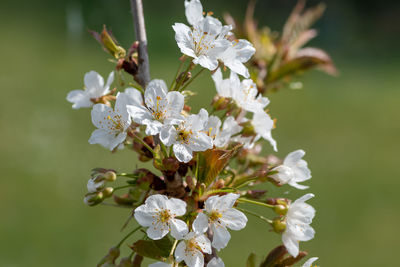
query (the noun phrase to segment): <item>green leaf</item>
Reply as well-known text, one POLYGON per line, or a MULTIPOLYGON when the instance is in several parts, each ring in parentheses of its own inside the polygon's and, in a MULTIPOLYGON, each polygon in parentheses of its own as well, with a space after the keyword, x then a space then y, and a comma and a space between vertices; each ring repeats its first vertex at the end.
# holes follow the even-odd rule
POLYGON ((249 256, 246 262, 246 267, 255 267, 256 265, 256 255, 252 252, 249 256))
POLYGON ((167 236, 162 239, 158 240, 140 240, 134 243, 131 248, 133 250, 138 254, 144 257, 145 257, 162 261, 166 258, 168 257, 173 245, 172 241, 167 236))
POLYGON ((200 154, 199 158, 199 162, 196 164, 199 164, 198 180, 203 183, 207 186, 211 184, 218 175, 225 167, 228 163, 230 158, 235 155, 238 150, 242 145, 237 145, 230 150, 216 149, 218 148, 208 150, 200 154))

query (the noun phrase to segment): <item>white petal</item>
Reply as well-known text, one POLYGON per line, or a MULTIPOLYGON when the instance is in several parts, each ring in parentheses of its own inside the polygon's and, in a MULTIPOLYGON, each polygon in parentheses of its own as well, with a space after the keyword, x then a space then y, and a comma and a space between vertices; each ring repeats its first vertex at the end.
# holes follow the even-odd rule
POLYGON ((142 121, 143 124, 147 126, 145 131, 146 135, 156 135, 161 132, 162 128, 163 128, 163 124, 160 122, 156 120, 150 119, 146 119, 142 121))
POLYGON ((74 104, 72 106, 73 109, 77 109, 81 108, 90 107, 94 105, 94 104, 90 99, 90 98, 87 93, 83 90, 74 90, 70 92, 69 92, 67 96, 67 101, 68 101, 74 104))
POLYGON ((290 180, 288 184, 291 185, 291 186, 301 190, 304 190, 309 188, 309 186, 301 185, 297 183, 298 182, 292 180, 291 182, 290 180))
POLYGON ((181 23, 176 23, 172 26, 175 32, 175 38, 176 42, 182 53, 190 57, 195 58, 196 56, 194 51, 193 50, 191 33, 191 29, 187 26, 181 23))
POLYGON ((289 253, 290 254, 294 257, 298 257, 297 256, 299 253, 299 243, 290 236, 290 234, 286 233, 286 230, 282 235, 282 241, 289 253))
POLYGON ((315 195, 311 193, 307 193, 309 194, 306 194, 295 201, 294 203, 304 202, 314 197, 315 195))
POLYGON ((203 213, 199 213, 194 221, 192 226, 193 230, 196 234, 202 234, 206 232, 207 231, 209 222, 208 221, 208 217, 203 213))
POLYGON ((227 210, 222 213, 222 217, 220 219, 221 223, 222 221, 226 227, 231 229, 234 230, 239 230, 243 229, 246 225, 248 220, 246 216, 240 211, 233 208, 232 208, 228 210, 227 210))
POLYGON ((197 235, 195 238, 197 245, 201 248, 202 252, 206 253, 207 254, 211 254, 211 243, 209 239, 203 234, 201 235, 197 235))
POLYGON ((175 155, 177 159, 181 162, 187 163, 188 162, 193 158, 192 151, 188 146, 181 144, 174 144, 173 149, 175 155))
POLYGON ((170 198, 166 203, 166 208, 170 210, 174 215, 175 216, 183 216, 186 212, 186 206, 187 204, 183 200, 175 198, 170 198))
POLYGON ((297 150, 290 153, 285 157, 284 164, 292 168, 294 172, 295 177, 294 177, 296 182, 300 182, 305 181, 311 178, 311 172, 308 167, 306 161, 301 158, 306 154, 303 150, 297 150))
POLYGON ((226 247, 231 237, 231 236, 227 229, 224 227, 220 225, 218 225, 212 224, 213 235, 212 246, 218 250, 218 251, 226 247))
POLYGON ((178 262, 180 262, 184 260, 185 259, 185 255, 186 245, 185 241, 180 241, 182 242, 179 242, 176 248, 174 253, 175 259, 178 262))
POLYGON ((242 39, 240 39, 238 43, 234 47, 237 53, 236 58, 238 60, 241 62, 245 63, 246 62, 254 55, 255 51, 256 51, 254 47, 249 41, 242 39))
POLYGON ((200 0, 190 0, 192 1, 185 0, 185 14, 189 24, 194 25, 200 22, 203 18, 203 8, 201 3, 200 0))
POLYGON ((186 223, 184 221, 176 219, 172 219, 169 224, 170 226, 171 232, 171 236, 178 240, 181 240, 188 232, 188 227, 186 223))
POLYGON ((244 64, 237 60, 230 60, 225 62, 224 61, 224 65, 228 67, 231 71, 235 72, 247 78, 250 76, 247 68, 244 64))
POLYGON ((92 109, 91 112, 92 123, 98 128, 108 129, 107 125, 109 122, 110 121, 106 119, 109 114, 112 118, 114 115, 113 109, 103 104, 95 104, 92 109))
POLYGON ((185 262, 188 267, 204 267, 204 258, 203 254, 199 251, 197 250, 195 250, 190 253, 187 254, 185 258, 185 262))
POLYGON ((184 106, 184 97, 180 92, 172 91, 174 92, 169 92, 167 95, 167 99, 168 103, 166 109, 166 116, 175 118, 179 117, 180 113, 181 113, 184 106))
POLYGON ((154 220, 155 213, 153 212, 148 212, 145 207, 146 206, 142 205, 137 208, 136 208, 134 212, 134 216, 138 223, 142 226, 147 227, 151 226, 154 220))
POLYGON ((170 125, 172 126, 167 126, 162 128, 159 136, 161 141, 167 146, 171 146, 175 141, 177 136, 177 132, 174 126, 170 125))
POLYGON ((317 259, 318 261, 318 257, 313 257, 309 259, 301 266, 304 267, 312 267, 312 265, 317 259))
POLYGON ((151 81, 150 82, 146 88, 145 93, 145 103, 147 107, 151 109, 156 110, 158 106, 164 106, 164 108, 167 104, 166 94, 168 89, 164 81, 159 79, 155 79, 151 81))
POLYGON ((156 211, 158 210, 167 208, 166 205, 167 200, 168 202, 168 197, 164 195, 158 194, 154 195, 152 195, 147 198, 145 202, 147 208, 151 211, 156 211))
POLYGON ((156 223, 154 224, 153 224, 148 228, 146 232, 148 237, 154 240, 158 240, 162 238, 168 234, 169 230, 168 224, 156 223))
POLYGON ((191 151, 204 151, 212 148, 213 146, 212 138, 204 133, 202 132, 198 132, 196 133, 195 133, 191 136, 190 141, 188 146, 190 147, 191 151))
POLYGON ((140 91, 134 88, 128 87, 130 88, 126 88, 124 92, 121 94, 123 94, 127 97, 125 98, 126 102, 125 105, 132 105, 140 107, 144 107, 144 104, 142 94, 140 91))
POLYGON ((239 194, 230 193, 225 195, 224 195, 220 197, 219 201, 219 205, 217 208, 222 211, 232 208, 235 203, 240 196, 239 194))
POLYGON ((103 77, 96 72, 95 71, 91 71, 87 73, 86 73, 84 77, 84 82, 86 89, 92 95, 96 97, 98 97, 102 95, 104 91, 104 81, 103 77))
POLYGON ((225 267, 225 265, 221 258, 215 257, 207 264, 207 267, 225 267))
POLYGON ((143 124, 143 121, 146 120, 152 120, 153 118, 150 112, 144 107, 129 105, 127 106, 127 111, 128 113, 136 123, 143 124))
POLYGON ((109 93, 109 89, 111 85, 114 80, 114 71, 112 71, 109 75, 107 79, 106 85, 104 87, 105 92, 108 93, 109 93))
POLYGON ((218 60, 214 58, 211 58, 205 55, 201 55, 193 60, 193 63, 198 64, 205 68, 209 69, 211 71, 215 70, 218 66, 218 60))
POLYGON ((99 144, 106 148, 110 150, 112 150, 125 140, 126 136, 126 133, 123 133, 119 134, 116 138, 114 135, 110 135, 108 131, 103 129, 96 129, 92 134, 89 140, 90 145, 91 144, 99 144))

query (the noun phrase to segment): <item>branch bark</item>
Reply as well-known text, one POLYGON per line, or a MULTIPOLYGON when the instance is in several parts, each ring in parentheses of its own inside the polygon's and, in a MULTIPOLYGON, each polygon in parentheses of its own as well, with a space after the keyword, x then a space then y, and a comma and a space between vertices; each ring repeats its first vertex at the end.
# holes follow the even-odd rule
POLYGON ((136 38, 139 43, 139 47, 138 54, 139 58, 138 67, 138 74, 136 75, 140 84, 144 89, 150 81, 149 58, 148 59, 147 41, 146 32, 144 19, 143 8, 142 0, 130 0, 131 6, 131 10, 133 18, 134 25, 136 38))

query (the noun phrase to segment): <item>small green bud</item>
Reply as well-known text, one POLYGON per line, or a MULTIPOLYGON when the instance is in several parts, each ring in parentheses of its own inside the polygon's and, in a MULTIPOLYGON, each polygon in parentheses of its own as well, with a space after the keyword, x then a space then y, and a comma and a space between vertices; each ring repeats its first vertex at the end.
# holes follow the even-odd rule
POLYGON ((111 171, 107 171, 104 175, 104 177, 107 181, 111 182, 115 181, 117 177, 115 172, 111 171))
POLYGON ((111 197, 113 194, 114 189, 111 187, 107 187, 101 192, 103 193, 103 197, 106 198, 111 197))
POLYGON ((287 206, 285 205, 275 205, 274 210, 277 214, 282 215, 286 215, 286 214, 288 210, 287 206))
POLYGON ((103 200, 103 193, 101 192, 97 192, 95 193, 90 193, 85 195, 84 202, 85 204, 90 206, 94 206, 102 202, 103 200))
POLYGON ((280 218, 276 218, 275 220, 274 218, 272 225, 275 232, 279 233, 283 232, 286 228, 286 222, 281 220, 280 218))

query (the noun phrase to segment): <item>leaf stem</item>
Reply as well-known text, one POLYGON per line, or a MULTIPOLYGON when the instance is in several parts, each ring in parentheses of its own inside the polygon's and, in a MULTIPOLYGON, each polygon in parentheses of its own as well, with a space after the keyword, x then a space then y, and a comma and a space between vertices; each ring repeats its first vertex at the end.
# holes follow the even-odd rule
POLYGON ((171 250, 169 255, 171 258, 177 245, 178 241, 176 238, 174 242, 171 250))
POLYGON ((142 226, 138 226, 138 227, 134 229, 130 232, 118 243, 116 247, 119 248, 123 243, 124 242, 133 234, 137 231, 142 228, 142 226))
POLYGON ((135 134, 133 133, 130 134, 135 138, 133 139, 137 140, 139 142, 149 150, 153 155, 154 156, 156 155, 155 151, 145 142, 135 134))
POLYGON ((274 223, 273 222, 273 221, 263 216, 248 210, 242 208, 236 207, 235 208, 245 213, 247 213, 256 217, 270 224, 274 223))
POLYGON ((181 62, 179 66, 173 79, 169 88, 169 91, 171 91, 173 87, 176 82, 176 80, 183 66, 184 62, 185 62, 187 57, 186 56, 182 56, 185 57, 181 60, 180 60, 181 62))
POLYGON ((257 205, 266 207, 274 209, 275 207, 274 205, 270 205, 262 202, 251 200, 244 198, 239 198, 238 201, 244 203, 248 203, 257 205))
POLYGON ((195 80, 205 69, 206 68, 202 68, 199 72, 197 72, 195 76, 190 79, 180 90, 181 91, 182 91, 192 83, 194 79, 195 80))

